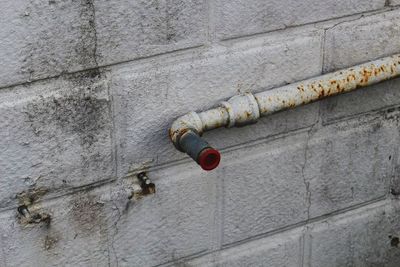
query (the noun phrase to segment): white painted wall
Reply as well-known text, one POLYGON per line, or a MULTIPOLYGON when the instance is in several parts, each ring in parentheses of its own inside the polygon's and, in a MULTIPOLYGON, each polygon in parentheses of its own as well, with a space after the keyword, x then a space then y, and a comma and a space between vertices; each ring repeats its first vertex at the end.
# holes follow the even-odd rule
POLYGON ((189 111, 209 108, 240 91, 257 92, 400 52, 400 16, 399 1, 371 0, 309 0, 305 1, 283 0, 264 1, 260 0, 153 0, 58 0, 40 1, 4 0, 0 5, 0 255, 0 266, 335 266, 399 266, 400 208, 400 160, 399 156, 400 80, 394 80, 261 119, 259 123, 244 128, 220 129, 206 134, 206 139, 223 152, 220 168, 205 173, 189 158, 175 149, 168 139, 168 127, 175 118, 189 111), (145 167, 156 187, 156 194, 130 197, 137 182, 134 174, 145 167), (16 209, 26 205, 32 216, 51 216, 51 221, 23 217, 16 209))

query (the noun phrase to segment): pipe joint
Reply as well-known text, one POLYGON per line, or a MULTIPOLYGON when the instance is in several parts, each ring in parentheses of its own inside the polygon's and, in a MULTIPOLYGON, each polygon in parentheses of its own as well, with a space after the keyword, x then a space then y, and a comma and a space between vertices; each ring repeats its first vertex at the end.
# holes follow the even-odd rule
POLYGON ((253 94, 249 93, 245 93, 243 94, 234 96, 227 101, 222 102, 221 104, 227 111, 229 115, 229 123, 225 126, 229 128, 234 127, 239 127, 247 125, 256 123, 260 116, 259 106, 253 94))
POLYGON ((203 124, 201 119, 197 113, 195 112, 191 112, 189 113, 184 115, 175 120, 172 125, 169 131, 170 138, 177 149, 183 152, 185 152, 185 150, 181 147, 180 142, 181 137, 187 132, 193 132, 200 136, 202 135, 203 131, 203 124))

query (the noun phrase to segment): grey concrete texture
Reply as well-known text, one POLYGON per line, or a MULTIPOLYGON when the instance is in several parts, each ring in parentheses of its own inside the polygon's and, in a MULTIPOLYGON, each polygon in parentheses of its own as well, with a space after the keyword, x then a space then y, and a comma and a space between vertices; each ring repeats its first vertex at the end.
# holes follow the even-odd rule
POLYGON ((77 265, 92 266, 153 266, 177 260, 209 249, 212 231, 216 195, 213 177, 208 175, 197 168, 190 168, 183 166, 154 173, 148 176, 156 182, 156 194, 131 197, 133 180, 127 179, 63 196, 52 200, 42 201, 46 196, 38 196, 33 204, 28 206, 31 216, 38 214, 49 214, 50 220, 29 222, 15 209, 3 212, 0 219, 1 251, 2 266, 73 266, 77 265))
POLYGON ((400 36, 400 11, 397 9, 391 12, 386 12, 372 16, 367 16, 358 20, 345 22, 339 24, 326 31, 324 62, 324 71, 326 72, 352 66, 358 64, 389 55, 400 53, 400 48, 399 44, 400 36))
POLYGON ((275 141, 261 143, 253 146, 249 146, 244 150, 234 151, 225 157, 225 162, 230 162, 220 165, 221 173, 223 204, 221 217, 223 221, 222 242, 225 245, 249 238, 307 220, 307 191, 301 174, 304 163, 304 151, 307 134, 303 133, 297 136, 284 138, 275 141))
POLYGON ((111 141, 112 125, 110 109, 111 105, 108 92, 108 79, 106 73, 88 72, 48 81, 38 82, 33 84, 0 91, 0 108, 2 116, 0 123, 0 166, 1 172, 0 181, 1 209, 13 204, 16 194, 34 187, 38 188, 42 187, 48 190, 62 189, 66 190, 115 177, 112 140, 111 141))
POLYGON ((400 265, 400 230, 398 221, 400 188, 400 107, 398 79, 269 116, 246 128, 220 129, 204 134, 205 139, 222 151, 221 166, 213 172, 203 172, 197 164, 175 149, 168 138, 168 128, 175 118, 190 111, 208 109, 239 92, 260 92, 341 68, 400 52, 399 0, 281 1, 129 0, 31 1, 3 1, 0 10, 0 207, 0 266, 323 266, 332 267, 375 266, 394 267, 400 265), (138 180, 132 176, 139 169, 145 169, 157 188, 155 194, 132 194, 138 180))
POLYGON ((390 0, 390 5, 393 6, 400 5, 400 1, 398 0, 390 0))
POLYGON ((0 87, 56 76, 66 72, 73 72, 103 65, 113 64, 138 58, 204 44, 207 37, 207 18, 205 1, 143 1, 139 0, 131 1, 96 1, 90 0, 68 1, 27 1, 18 0, 14 1, 3 1, 0 12, 0 77, 0 87))
POLYGON ((290 267, 300 266, 302 259, 302 247, 303 228, 296 228, 270 237, 265 237, 240 244, 191 260, 178 262, 177 266, 191 266, 212 267, 216 266, 223 267, 237 267, 248 266, 255 267, 260 266, 279 267, 283 266, 290 267))
POLYGON ((394 79, 375 85, 352 92, 351 94, 341 95, 324 100, 321 105, 321 112, 324 125, 339 120, 344 120, 347 118, 367 113, 384 111, 388 109, 393 109, 400 105, 400 91, 397 89, 400 88, 400 79, 394 79))
POLYGON ((320 266, 335 267, 344 266, 359 267, 372 266, 395 267, 400 265, 399 236, 400 229, 399 218, 399 206, 398 202, 385 202, 371 205, 358 211, 352 212, 348 214, 328 219, 325 222, 315 226, 310 232, 306 240, 309 242, 309 250, 306 254, 306 266, 320 266))
MULTIPOLYGON (((2 214, 2 243, 11 245, 3 248, 3 256, 8 266, 24 266, 27 258, 40 265, 59 265, 83 261, 99 266, 110 261, 113 267, 118 260, 119 266, 151 266, 172 262, 180 262, 182 258, 191 257, 210 251, 214 246, 214 242, 235 247, 240 242, 262 237, 266 234, 305 223, 310 219, 355 208, 359 205, 384 198, 389 191, 393 161, 389 155, 397 149, 392 146, 398 132, 395 128, 395 119, 378 117, 374 119, 364 118, 362 122, 358 119, 329 125, 310 135, 307 131, 270 141, 261 141, 243 149, 239 148, 225 152, 225 160, 216 172, 204 172, 189 162, 150 171, 149 176, 156 185, 156 194, 130 199, 132 181, 124 179, 96 189, 86 190, 49 201, 36 200, 31 211, 38 210, 52 215, 49 226, 43 223, 23 225, 15 208, 2 214), (337 167, 327 168, 329 162, 337 167), (77 250, 85 244, 85 249, 77 250)), ((294 236, 277 241, 280 245, 276 247, 266 240, 258 250, 248 249, 249 256, 244 251, 235 258, 224 254, 220 260, 228 266, 248 261, 258 267, 268 254, 274 257, 270 263, 286 263, 290 266, 299 259, 298 240, 294 236)))
MULTIPOLYGON (((321 31, 312 31, 288 37, 281 36, 270 39, 261 38, 237 42, 225 47, 220 47, 200 53, 187 53, 172 57, 168 56, 161 59, 140 62, 113 69, 112 81, 111 85, 115 108, 115 119, 119 150, 118 156, 120 176, 126 174, 129 169, 146 162, 156 165, 183 158, 185 156, 175 149, 168 138, 168 129, 175 118, 192 110, 206 109, 218 105, 222 101, 240 91, 258 91, 312 76, 318 75, 321 71, 320 51, 321 39, 321 31)), ((243 128, 243 133, 236 129, 225 131, 221 130, 218 134, 210 133, 211 139, 206 138, 219 149, 224 147, 246 142, 251 138, 256 139, 287 130, 286 126, 292 129, 309 125, 316 119, 316 106, 310 106, 300 110, 302 120, 293 119, 287 119, 291 113, 277 115, 274 119, 262 120, 258 125, 247 129, 243 128), (278 127, 272 128, 265 123, 272 121, 278 127)))
MULTIPOLYGON (((399 139, 399 127, 397 119, 386 118, 384 114, 380 116, 365 116, 356 118, 325 127, 315 133, 310 132, 310 137, 305 154, 307 161, 304 168, 305 183, 309 186, 309 217, 315 217, 327 214, 334 210, 341 210, 355 205, 386 197, 390 190, 390 182, 393 176, 394 158, 397 153, 397 146, 399 139)), ((398 118, 398 113, 394 116, 398 118)))
POLYGON ((183 0, 163 1, 125 0, 121 1, 97 0, 94 3, 96 15, 96 27, 98 63, 102 65, 116 63, 131 60, 133 59, 201 45, 205 43, 207 39, 207 2, 204 0, 183 0))
POLYGON ((118 266, 155 266, 159 264, 177 261, 179 259, 208 251, 211 247, 214 232, 216 201, 215 177, 211 173, 206 173, 196 166, 179 165, 172 168, 168 168, 149 173, 150 177, 156 185, 156 193, 139 199, 135 202, 130 202, 124 197, 112 201, 117 204, 120 211, 119 213, 114 212, 115 216, 108 228, 114 231, 113 238, 114 260, 119 262, 118 266))
POLYGON ((225 156, 226 163, 221 164, 223 187, 223 212, 221 216, 223 221, 223 244, 228 244, 265 234, 287 226, 349 208, 367 202, 383 198, 389 193, 397 151, 396 145, 399 139, 398 113, 391 118, 385 119, 385 115, 376 117, 356 118, 291 137, 287 137, 254 145, 247 145, 245 150, 239 150, 225 156))
POLYGON ((382 200, 359 208, 330 216, 304 226, 298 226, 289 230, 243 243, 187 261, 182 260, 178 266, 200 266, 204 267, 225 266, 303 266, 312 267, 316 266, 339 267, 345 266, 352 267, 378 266, 391 267, 398 266, 400 262, 399 241, 399 223, 398 217, 399 205, 398 201, 382 200))
POLYGON ((0 12, 0 56, 1 60, 0 67, 0 87, 13 84, 55 76, 67 71, 74 71, 80 69, 95 67, 96 63, 96 37, 94 29, 94 11, 90 1, 29 1, 18 0, 14 1, 3 1, 0 12))
POLYGON ((215 24, 217 37, 223 39, 277 30, 292 26, 321 21, 379 9, 385 7, 385 0, 341 0, 337 1, 327 0, 313 0, 301 1, 279 0, 268 1, 258 0, 217 0, 215 3, 215 24))
POLYGON ((109 258, 108 230, 106 227, 107 215, 104 211, 104 205, 97 202, 96 196, 89 192, 83 192, 43 203, 36 204, 35 207, 29 207, 31 214, 35 212, 50 214, 51 218, 50 223, 44 222, 26 224, 22 223, 19 217, 22 216, 15 210, 13 210, 3 213, 0 222, 2 257, 1 266, 104 266, 108 266, 109 258))

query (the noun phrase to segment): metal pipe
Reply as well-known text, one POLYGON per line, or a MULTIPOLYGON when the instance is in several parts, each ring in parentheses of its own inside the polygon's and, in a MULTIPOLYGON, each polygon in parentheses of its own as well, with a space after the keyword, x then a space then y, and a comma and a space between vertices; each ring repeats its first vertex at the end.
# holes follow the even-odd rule
POLYGON ((177 149, 190 155, 203 169, 208 170, 216 168, 220 161, 220 156, 218 151, 214 149, 200 137, 204 132, 221 127, 239 127, 254 123, 256 123, 260 116, 265 116, 283 110, 303 105, 331 96, 352 91, 359 88, 375 84, 386 80, 395 78, 400 76, 400 54, 374 61, 338 71, 300 82, 255 94, 247 93, 234 96, 227 101, 222 102, 220 107, 198 113, 191 112, 181 117, 174 121, 169 131, 171 140, 177 149), (209 151, 211 156, 206 156, 207 160, 201 157, 203 151, 209 151))

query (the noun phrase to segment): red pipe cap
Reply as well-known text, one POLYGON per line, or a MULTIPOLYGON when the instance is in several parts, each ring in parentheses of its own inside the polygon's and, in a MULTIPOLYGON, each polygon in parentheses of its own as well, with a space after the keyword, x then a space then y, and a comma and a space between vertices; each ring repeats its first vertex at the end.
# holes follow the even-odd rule
POLYGON ((203 150, 202 150, 198 158, 198 162, 199 164, 204 170, 209 171, 214 169, 219 165, 221 157, 219 151, 216 150, 212 148, 207 148, 203 150))

